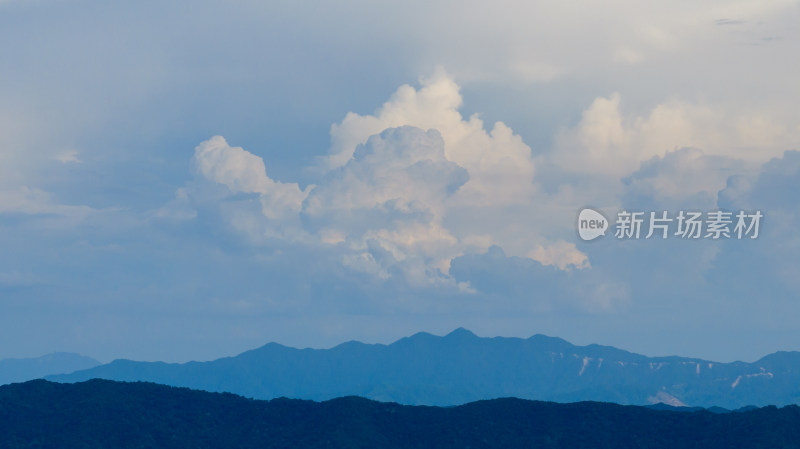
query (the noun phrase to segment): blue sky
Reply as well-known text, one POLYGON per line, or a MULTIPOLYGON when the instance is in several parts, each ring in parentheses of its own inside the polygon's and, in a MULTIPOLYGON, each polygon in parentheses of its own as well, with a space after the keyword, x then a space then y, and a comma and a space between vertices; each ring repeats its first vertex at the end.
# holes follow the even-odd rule
POLYGON ((797 190, 800 186, 799 34, 797 1, 741 1, 586 4, 555 2, 407 2, 384 6, 371 2, 115 2, 52 0, 0 0, 0 358, 34 356, 54 351, 75 351, 102 359, 205 360, 236 353, 273 341, 295 346, 327 347, 351 339, 383 343, 419 331, 445 333, 460 325, 484 336, 555 335, 580 344, 601 343, 651 355, 677 354, 721 360, 752 360, 779 349, 799 350, 800 273, 797 190), (758 240, 580 240, 575 230, 576 213, 589 205, 612 217, 620 210, 761 210, 765 215, 758 240))

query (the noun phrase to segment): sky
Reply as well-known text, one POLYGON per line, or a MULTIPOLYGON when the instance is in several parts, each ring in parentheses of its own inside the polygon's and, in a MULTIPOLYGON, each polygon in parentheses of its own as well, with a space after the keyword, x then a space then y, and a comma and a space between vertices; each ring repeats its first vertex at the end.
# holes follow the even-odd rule
POLYGON ((339 2, 0 0, 0 358, 37 356, 56 351, 78 352, 105 361, 120 358, 173 361, 206 360, 232 355, 273 341, 296 347, 326 348, 351 339, 384 344, 420 331, 443 334, 462 326, 482 336, 556 335, 576 344, 606 344, 649 355, 683 355, 722 361, 753 361, 776 350, 800 350, 800 199, 800 82, 800 2, 779 0, 694 2, 414 1, 387 3, 353 0, 339 2), (617 238, 614 234, 619 211, 666 212, 673 218, 679 211, 763 213, 758 238, 679 238, 617 238), (584 242, 577 233, 578 212, 593 207, 613 223, 604 237, 584 242))

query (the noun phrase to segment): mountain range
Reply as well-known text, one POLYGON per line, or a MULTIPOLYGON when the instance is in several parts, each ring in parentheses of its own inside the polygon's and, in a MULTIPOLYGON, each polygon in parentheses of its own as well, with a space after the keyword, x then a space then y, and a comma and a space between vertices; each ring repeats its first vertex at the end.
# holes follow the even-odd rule
POLYGON ((0 447, 29 448, 235 448, 437 448, 441 449, 458 448, 615 448, 620 449, 727 448, 800 448, 800 406, 768 407, 738 412, 714 413, 704 410, 681 412, 594 402, 563 404, 507 398, 481 401, 454 407, 411 406, 373 401, 356 397, 345 397, 323 402, 280 398, 267 401, 249 400, 236 395, 206 392, 147 383, 123 383, 98 379, 81 383, 61 384, 38 380, 0 387, 0 447))
POLYGON ((451 406, 479 400, 506 397, 560 402, 601 401, 622 404, 645 404, 664 403, 677 406, 740 408, 746 406, 784 405, 800 403, 800 352, 777 352, 754 362, 718 363, 699 359, 679 357, 647 357, 611 347, 597 345, 577 346, 558 338, 536 335, 526 339, 498 337, 482 338, 464 329, 458 329, 445 336, 419 333, 388 345, 348 342, 329 349, 296 349, 272 343, 238 355, 207 362, 170 363, 121 360, 68 374, 48 376, 48 380, 59 382, 78 382, 96 378, 120 381, 143 381, 215 392, 229 392, 255 399, 290 398, 324 400, 345 396, 356 396, 404 404, 451 406))
POLYGON ((39 357, 31 358, 10 358, 0 360, 0 385, 17 382, 21 382, 42 377, 47 375, 65 373, 70 373, 79 370, 85 370, 100 365, 100 362, 92 358, 72 353, 58 352, 39 357))

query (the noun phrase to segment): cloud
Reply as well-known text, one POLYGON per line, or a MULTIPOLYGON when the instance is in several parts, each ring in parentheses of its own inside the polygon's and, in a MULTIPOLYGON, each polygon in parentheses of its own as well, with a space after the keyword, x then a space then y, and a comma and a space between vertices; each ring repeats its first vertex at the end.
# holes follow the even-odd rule
POLYGON ((0 237, 3 243, 2 273, 35 273, 52 283, 5 293, 3 300, 20 306, 0 326, 6 351, 52 351, 52 339, 110 357, 129 356, 185 358, 228 354, 272 340, 314 345, 356 338, 379 340, 414 332, 466 325, 490 334, 545 332, 627 345, 649 352, 685 352, 716 357, 747 357, 798 341, 793 230, 796 183, 789 174, 798 137, 798 7, 793 0, 640 3, 482 1, 446 2, 207 2, 190 10, 179 2, 6 2, 0 33, 0 98, 0 237), (611 214, 623 207, 711 207, 715 204, 765 209, 764 236, 753 242, 579 242, 573 224, 578 209, 590 205, 611 214), (256 311, 227 318, 202 304, 253 304, 256 311), (222 135, 230 143, 208 142, 187 173, 186 166, 200 140, 222 135), (560 296, 575 311, 558 316, 531 312, 558 307, 560 296), (527 309, 528 299, 540 289, 553 298, 527 309), (583 309, 618 313, 581 320, 583 309), (397 87, 420 73, 432 73, 418 83, 397 87), (354 22, 352 11, 382 20, 354 22), (497 260, 486 256, 494 246, 503 252, 497 260), (208 23, 232 32, 208 33, 208 23), (14 331, 21 321, 39 327, 14 331), (721 18, 741 22, 719 27, 721 18))
POLYGON ((577 249, 574 243, 560 240, 549 246, 537 245, 537 247, 528 254, 528 257, 545 265, 552 265, 564 270, 569 270, 574 267, 581 269, 591 267, 588 258, 584 253, 577 249))
MULTIPOLYGON (((562 271, 587 270, 611 276, 603 282, 579 275, 584 297, 597 299, 592 307, 610 308, 640 286, 640 281, 597 266, 593 258, 607 265, 609 254, 622 248, 615 244, 604 250, 575 245, 574 220, 576 211, 587 205, 599 205, 607 210, 628 207, 672 210, 681 207, 712 209, 716 204, 716 194, 733 174, 739 176, 754 172, 754 164, 729 154, 725 144, 743 133, 731 137, 710 131, 701 141, 713 150, 677 146, 679 142, 693 142, 705 123, 725 129, 730 117, 720 117, 710 109, 677 102, 659 106, 643 117, 625 118, 621 112, 619 95, 598 99, 585 111, 578 126, 561 134, 552 152, 534 159, 529 147, 507 125, 497 121, 489 132, 476 114, 465 120, 459 111, 462 101, 458 85, 441 68, 430 77, 421 79, 419 89, 404 84, 372 115, 349 114, 331 129, 331 151, 316 168, 316 179, 303 190, 298 184, 270 179, 263 160, 249 151, 229 145, 220 135, 198 145, 192 162, 198 181, 179 190, 169 216, 195 219, 198 207, 211 209, 234 230, 258 243, 300 244, 332 251, 347 269, 385 280, 400 277, 413 286, 446 285, 464 290, 481 289, 451 272, 453 261, 460 257, 483 254, 494 246, 513 258, 524 259, 562 271), (534 160, 566 172, 556 189, 539 184, 534 160), (584 171, 601 178, 568 176, 584 171), (669 138, 676 144, 671 149, 661 144, 669 138)), ((700 272, 712 266, 716 252, 698 244, 675 252, 666 259, 688 254, 696 258, 700 272)), ((633 265, 642 252, 635 251, 622 259, 633 265)))
POLYGON ((412 126, 424 129, 437 129, 444 140, 444 149, 447 159, 466 169, 470 174, 470 181, 462 188, 461 200, 472 205, 482 205, 502 203, 517 203, 529 200, 532 189, 534 166, 530 148, 504 123, 497 121, 489 132, 485 130, 483 121, 475 114, 465 120, 458 110, 463 102, 458 84, 440 67, 431 77, 419 79, 422 87, 418 90, 408 85, 402 85, 374 114, 364 116, 349 112, 342 122, 331 127, 332 144, 329 156, 323 159, 322 164, 329 169, 344 165, 352 156, 357 145, 365 142, 369 137, 386 129, 401 126, 412 126))
POLYGON ((319 189, 314 189, 304 208, 305 215, 316 216, 326 210, 348 211, 386 206, 391 202, 391 208, 407 213, 415 209, 430 213, 441 219, 443 201, 458 191, 470 178, 468 172, 458 164, 447 159, 445 155, 444 142, 439 132, 435 130, 424 131, 419 128, 406 127, 390 128, 377 135, 371 136, 366 143, 358 146, 352 156, 344 166, 328 174, 319 189))
POLYGON ((0 190, 0 221, 3 215, 7 216, 20 215, 32 217, 49 226, 73 226, 83 221, 96 211, 87 206, 76 206, 59 204, 53 200, 52 195, 40 189, 24 187, 11 190, 0 190))
POLYGON ((800 217, 795 194, 800 188, 800 151, 787 151, 782 156, 766 162, 757 174, 749 176, 742 175, 730 177, 726 188, 719 192, 719 207, 727 210, 752 212, 761 211, 763 215, 758 238, 744 244, 734 241, 724 246, 717 258, 718 262, 714 275, 718 279, 728 278, 731 273, 739 273, 729 283, 757 295, 760 287, 768 284, 774 290, 791 295, 800 287, 800 264, 796 255, 800 248, 800 233, 796 230, 800 217))
POLYGON ((195 181, 177 191, 175 200, 154 214, 160 218, 191 219, 197 216, 196 208, 204 208, 208 212, 213 209, 232 228, 244 234, 254 242, 261 243, 269 239, 282 239, 295 240, 303 238, 303 233, 299 226, 299 214, 304 200, 313 186, 308 186, 302 191, 297 183, 285 183, 273 180, 267 174, 263 159, 239 147, 231 147, 223 137, 215 136, 196 147, 191 163, 195 174, 195 181))
POLYGON ((514 256, 525 257, 565 270, 590 267, 587 258, 572 244, 560 239, 561 230, 549 236, 546 221, 533 219, 553 205, 536 187, 531 149, 507 126, 498 121, 488 133, 477 115, 465 120, 458 111, 462 101, 457 84, 441 69, 430 78, 422 78, 420 90, 402 85, 374 115, 364 116, 350 113, 331 130, 332 149, 314 183, 302 190, 297 183, 278 182, 268 177, 263 159, 241 148, 230 146, 220 135, 198 145, 192 162, 197 179, 178 191, 174 201, 155 215, 165 218, 195 219, 198 207, 214 211, 231 228, 262 244, 267 239, 337 248, 343 265, 385 280, 398 274, 413 285, 446 284, 469 290, 467 285, 458 286, 449 273, 450 261, 461 255, 488 250, 491 245, 499 245, 514 256))
POLYGON ((800 236, 794 227, 800 218, 792 195, 800 186, 800 151, 786 151, 782 157, 769 160, 755 170, 750 169, 731 175, 743 162, 722 156, 708 156, 695 149, 683 149, 650 160, 631 176, 621 197, 621 203, 629 209, 678 212, 692 209, 707 212, 718 208, 736 213, 741 210, 751 213, 762 212, 758 239, 684 240, 674 237, 664 240, 619 240, 613 237, 576 245, 591 261, 591 269, 578 271, 573 277, 586 294, 592 290, 601 305, 604 290, 611 299, 621 294, 642 307, 650 307, 653 314, 639 317, 667 330, 673 325, 688 326, 691 321, 704 326, 715 320, 726 320, 780 332, 788 331, 790 323, 782 317, 795 307, 792 302, 799 285, 800 269, 796 255, 800 247, 800 236), (710 196, 719 177, 728 174, 726 186, 710 196), (711 179, 703 179, 701 174, 709 174, 711 179), (606 283, 607 287, 588 288, 606 283))
POLYGON ((688 147, 668 152, 661 156, 654 156, 650 159, 642 162, 639 169, 622 179, 625 189, 620 201, 628 208, 639 208, 649 210, 677 210, 684 206, 694 209, 713 210, 717 205, 717 194, 726 184, 731 176, 739 176, 756 173, 757 168, 741 160, 725 156, 706 155, 702 150, 688 147))
POLYGON ((643 161, 686 147, 699 148, 706 154, 713 156, 724 156, 757 163, 761 163, 799 144, 796 131, 800 123, 796 120, 787 122, 773 119, 767 112, 754 112, 740 113, 728 111, 722 107, 690 103, 676 100, 657 105, 644 115, 624 114, 621 108, 621 95, 616 93, 606 97, 598 97, 582 114, 581 120, 577 125, 562 132, 557 138, 554 150, 551 155, 552 161, 564 171, 585 174, 604 174, 620 178, 636 170, 643 161))
POLYGON ((72 163, 82 163, 83 161, 78 158, 78 154, 79 154, 77 150, 67 150, 56 155, 54 158, 63 164, 72 163))
MULTIPOLYGON (((440 69, 433 76, 420 79, 421 87, 402 86, 372 115, 349 114, 331 128, 331 151, 313 167, 314 182, 303 189, 297 183, 272 180, 262 158, 244 149, 231 146, 219 135, 198 145, 192 162, 196 179, 178 191, 167 215, 187 220, 207 220, 209 213, 265 251, 315 253, 344 269, 340 276, 364 276, 363 283, 408 291, 448 291, 506 303, 509 308, 529 307, 540 312, 566 310, 594 313, 624 312, 635 301, 657 301, 686 305, 713 292, 713 280, 729 262, 721 259, 730 251, 742 251, 723 242, 623 242, 610 235, 593 245, 575 241, 575 213, 584 205, 598 206, 607 213, 631 206, 646 210, 715 209, 719 191, 729 184, 740 198, 753 188, 759 160, 788 142, 780 132, 750 133, 763 136, 748 142, 743 131, 728 137, 729 130, 760 129, 758 119, 741 128, 742 120, 709 108, 678 102, 661 105, 640 116, 625 116, 619 95, 594 100, 577 125, 560 133, 551 152, 534 157, 529 147, 507 125, 497 121, 488 132, 478 115, 466 118, 459 113, 463 103, 458 84, 440 69), (771 144, 747 160, 739 149, 729 147, 736 138, 753 148, 767 141, 771 144), (698 141, 702 148, 683 145, 698 141)), ((735 193, 727 188, 718 198, 733 198, 735 193)))
POLYGON ((240 147, 230 147, 222 136, 215 136, 199 145, 195 150, 193 161, 197 173, 209 181, 224 185, 233 193, 255 194, 259 195, 264 216, 269 219, 276 220, 294 215, 300 211, 302 203, 312 186, 307 187, 305 191, 301 190, 297 183, 283 183, 274 181, 266 175, 266 168, 262 159, 244 150, 240 147))
MULTIPOLYGON (((417 270, 407 265, 407 261, 416 259, 428 271, 434 267, 446 274, 450 259, 459 252, 459 242, 443 225, 447 201, 470 179, 467 171, 445 157, 444 143, 438 131, 407 127, 387 129, 379 135, 370 137, 366 144, 359 145, 351 159, 342 167, 329 173, 311 193, 304 204, 303 213, 306 223, 316 228, 323 239, 331 235, 341 235, 352 250, 369 251, 369 244, 376 245, 386 252, 388 260, 406 263, 409 275, 417 270)), ((373 251, 360 253, 356 258, 350 256, 345 260, 358 262, 357 267, 376 258, 373 251)), ((416 275, 417 283, 423 280, 416 275)))
POLYGON ((392 273, 402 275, 415 285, 446 280, 449 260, 459 253, 461 245, 442 224, 446 211, 446 201, 470 178, 466 170, 445 158, 443 140, 437 131, 408 127, 388 129, 359 146, 350 160, 343 166, 329 172, 318 183, 301 191, 297 184, 275 182, 267 176, 262 159, 240 148, 232 148, 219 136, 197 146, 193 163, 198 180, 177 191, 175 201, 158 212, 161 217, 179 216, 190 219, 197 215, 189 210, 194 205, 211 205, 229 225, 255 242, 264 243, 266 237, 299 244, 339 248, 341 261, 356 271, 370 273, 380 278, 388 278, 392 273), (223 193, 213 186, 225 187, 223 193))
POLYGON ((538 261, 522 257, 507 256, 500 247, 492 246, 483 254, 475 254, 462 256, 453 260, 451 273, 458 281, 467 282, 478 291, 498 301, 505 302, 514 302, 523 301, 527 306, 539 312, 565 308, 596 313, 606 313, 626 306, 630 301, 630 293, 628 285, 609 279, 598 279, 588 270, 565 271, 553 266, 544 265, 538 261))

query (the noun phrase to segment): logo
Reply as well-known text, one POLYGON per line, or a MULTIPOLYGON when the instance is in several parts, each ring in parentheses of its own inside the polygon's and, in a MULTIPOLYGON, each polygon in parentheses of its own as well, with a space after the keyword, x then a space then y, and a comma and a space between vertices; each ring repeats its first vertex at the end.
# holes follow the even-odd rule
POLYGON ((589 241, 605 235, 605 233, 609 226, 608 220, 599 212, 590 208, 586 208, 581 210, 578 217, 578 232, 581 239, 585 241, 589 241))
MULTIPOLYGON (((757 239, 760 233, 761 220, 765 216, 760 210, 750 211, 739 210, 737 214, 733 211, 716 210, 705 213, 698 211, 679 211, 676 215, 666 211, 635 211, 621 210, 616 216, 614 237, 618 239, 666 239, 670 237, 681 239, 696 239, 729 240, 757 239)), ((585 241, 590 241, 605 235, 611 224, 603 214, 591 208, 584 208, 579 213, 577 227, 580 238, 585 241)))

